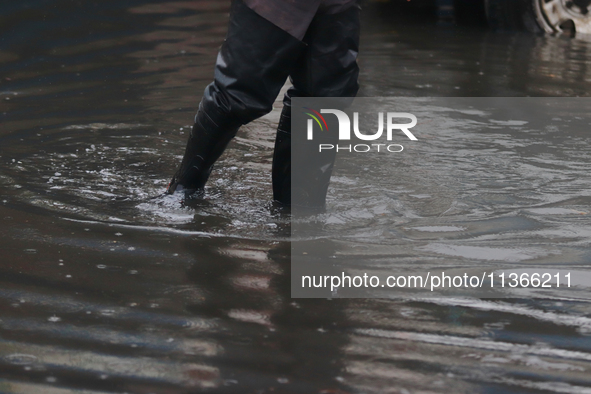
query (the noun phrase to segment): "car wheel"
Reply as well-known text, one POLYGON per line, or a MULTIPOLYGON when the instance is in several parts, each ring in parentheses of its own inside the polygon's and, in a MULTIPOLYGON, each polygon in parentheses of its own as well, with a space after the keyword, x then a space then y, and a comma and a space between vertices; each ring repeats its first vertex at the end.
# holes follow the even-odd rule
POLYGON ((581 34, 591 35, 591 0, 534 0, 534 8, 541 28, 545 31, 551 33, 558 33, 569 30, 581 34))
POLYGON ((488 24, 494 28, 514 30, 516 29, 534 32, 561 33, 578 34, 591 34, 591 0, 484 0, 488 24))

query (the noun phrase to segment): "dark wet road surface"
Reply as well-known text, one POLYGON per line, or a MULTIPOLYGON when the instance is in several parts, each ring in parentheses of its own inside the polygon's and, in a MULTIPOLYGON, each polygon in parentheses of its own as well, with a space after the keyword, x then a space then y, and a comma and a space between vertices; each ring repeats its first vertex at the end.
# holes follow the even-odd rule
MULTIPOLYGON (((290 298, 289 260, 289 218, 270 210, 270 166, 275 126, 280 109, 242 129, 210 181, 207 198, 193 207, 181 207, 175 199, 150 199, 163 191, 180 157, 200 94, 211 77, 214 57, 224 36, 228 5, 225 1, 155 2, 143 1, 86 3, 38 0, 0 5, 0 250, 0 392, 5 393, 284 393, 454 393, 591 392, 591 301, 575 298, 416 301, 362 300, 296 300, 290 298)), ((397 178, 397 215, 388 226, 399 236, 443 243, 449 226, 442 213, 471 216, 470 228, 457 243, 468 242, 483 235, 500 245, 514 233, 540 239, 542 244, 578 253, 570 261, 589 262, 590 138, 585 132, 566 140, 556 133, 520 137, 523 146, 534 142, 540 149, 528 150, 513 146, 509 136, 468 144, 459 163, 474 183, 451 189, 437 174, 428 174, 428 163, 405 162, 397 178), (482 153, 502 145, 522 167, 515 168, 482 153), (420 183, 404 173, 426 172, 420 183), (519 206, 513 220, 506 213, 519 206)), ((409 22, 387 10, 366 14, 361 61, 364 96, 588 96, 591 91, 590 43, 578 40, 445 27, 426 22, 409 22)), ((469 253, 455 251, 458 258, 472 258, 469 253)), ((456 142, 453 132, 443 137, 456 142)))

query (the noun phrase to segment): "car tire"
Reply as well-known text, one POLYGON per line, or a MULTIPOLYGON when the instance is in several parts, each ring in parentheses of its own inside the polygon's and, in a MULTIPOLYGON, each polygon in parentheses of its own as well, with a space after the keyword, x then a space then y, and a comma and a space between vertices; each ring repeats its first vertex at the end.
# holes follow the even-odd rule
POLYGON ((575 34, 591 36, 591 1, 587 0, 534 0, 534 7, 539 16, 539 21, 540 25, 544 31, 552 33, 560 33, 570 31, 575 34))
POLYGON ((578 34, 591 35, 591 0, 484 0, 488 24, 494 28, 504 30, 524 30, 536 33, 546 32, 556 34, 567 33, 571 35, 578 34))

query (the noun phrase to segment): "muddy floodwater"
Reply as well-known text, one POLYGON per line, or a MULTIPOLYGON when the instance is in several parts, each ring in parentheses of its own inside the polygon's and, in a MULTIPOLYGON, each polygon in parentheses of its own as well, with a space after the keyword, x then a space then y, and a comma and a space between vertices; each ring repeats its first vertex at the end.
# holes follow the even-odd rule
MULTIPOLYGON (((546 297, 490 299, 291 299, 290 294, 290 217, 271 207, 271 156, 280 101, 271 114, 242 128, 212 175, 205 199, 184 207, 176 197, 159 198, 179 161, 201 93, 212 76, 214 59, 225 32, 229 1, 97 1, 31 0, 0 3, 0 394, 197 393, 591 393, 591 305, 584 268, 591 260, 591 125, 561 132, 565 118, 552 118, 544 132, 497 132, 484 136, 466 128, 421 136, 423 157, 401 156, 399 165, 390 167, 393 183, 388 207, 368 212, 362 223, 377 223, 400 248, 392 251, 391 267, 438 256, 472 262, 524 264, 535 258, 552 265, 579 265, 579 293, 548 292, 546 297)), ((360 61, 362 96, 512 96, 571 97, 591 95, 591 41, 439 25, 427 18, 414 18, 383 5, 365 9, 360 61)), ((360 201, 372 208, 375 197, 365 188, 360 201)))

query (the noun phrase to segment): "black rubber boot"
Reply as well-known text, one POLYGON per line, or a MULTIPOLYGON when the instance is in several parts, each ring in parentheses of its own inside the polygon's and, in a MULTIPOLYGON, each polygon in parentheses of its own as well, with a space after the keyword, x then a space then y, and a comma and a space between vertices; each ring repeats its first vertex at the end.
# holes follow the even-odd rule
POLYGON ((224 151, 228 144, 238 131, 239 124, 217 125, 204 111, 200 110, 197 115, 187 143, 182 163, 169 184, 167 191, 168 194, 172 194, 177 190, 185 193, 185 197, 198 196, 203 189, 211 173, 214 164, 224 151))
POLYGON ((291 107, 288 105, 284 105, 278 126, 274 149, 272 168, 272 175, 273 197, 274 201, 284 206, 289 206, 291 203, 291 107))
MULTIPOLYGON (((319 152, 313 149, 295 157, 291 158, 291 110, 301 110, 301 108, 291 108, 291 97, 330 97, 349 98, 344 100, 335 100, 335 105, 331 107, 345 109, 357 94, 359 69, 357 63, 357 57, 359 48, 360 10, 356 5, 338 14, 317 14, 312 21, 303 40, 308 46, 298 60, 290 77, 293 86, 287 92, 284 99, 284 108, 278 129, 273 162, 273 185, 274 199, 283 204, 293 204, 299 207, 298 212, 318 212, 324 209, 329 184, 336 155, 333 151, 319 152), (292 159, 295 172, 291 173, 292 159)), ((336 144, 339 138, 334 135, 321 135, 314 141, 316 148, 319 143, 336 144)))
POLYGON ((337 135, 325 135, 315 141, 315 145, 311 144, 309 148, 292 158, 291 107, 286 105, 283 109, 277 131, 274 150, 272 169, 273 193, 273 199, 281 207, 289 207, 293 204, 299 207, 298 212, 317 213, 324 209, 327 192, 336 156, 334 151, 317 152, 318 143, 336 144, 338 139, 337 135), (294 174, 295 184, 292 186, 292 159, 296 170, 294 174))
POLYGON ((313 142, 309 141, 303 142, 300 140, 297 144, 292 163, 294 170, 292 174, 291 195, 292 214, 301 214, 318 213, 324 211, 328 189, 336 157, 336 153, 335 149, 320 152, 318 148, 319 144, 327 144, 336 145, 338 142, 338 133, 333 133, 319 138, 315 138, 313 142))
POLYGON ((233 0, 227 37, 219 52, 216 64, 214 81, 205 90, 181 166, 171 181, 167 193, 184 190, 186 195, 202 191, 214 164, 241 126, 270 112, 274 101, 304 49, 306 45, 247 7, 242 0, 233 0))

